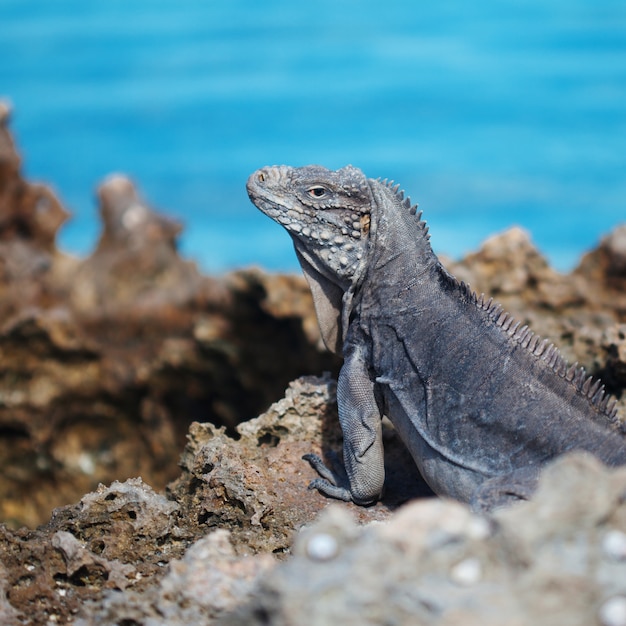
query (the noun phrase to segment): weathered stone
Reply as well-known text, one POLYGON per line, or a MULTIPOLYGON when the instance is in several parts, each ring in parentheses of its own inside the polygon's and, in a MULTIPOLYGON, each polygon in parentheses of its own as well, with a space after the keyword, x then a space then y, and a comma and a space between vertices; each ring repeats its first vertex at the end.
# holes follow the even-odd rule
POLYGON ((584 278, 587 289, 587 302, 609 306, 618 313, 621 323, 626 319, 626 224, 622 224, 604 237, 597 248, 584 255, 572 276, 580 276, 584 278))
MULTIPOLYGON (((237 438, 228 436, 224 430, 209 423, 191 425, 188 445, 181 460, 182 475, 169 487, 167 497, 157 494, 139 478, 110 484, 84 496, 77 505, 57 509, 48 524, 35 531, 0 529, 0 554, 7 570, 10 606, 27 613, 39 601, 42 624, 46 615, 74 613, 88 598, 97 602, 81 610, 85 623, 119 623, 129 619, 152 624, 186 622, 192 614, 217 615, 238 607, 253 587, 254 580, 274 564, 274 558, 287 558, 294 533, 331 504, 327 499, 312 496, 307 487, 315 472, 301 459, 302 454, 340 443, 333 378, 307 378, 292 382, 285 397, 258 418, 240 426, 237 438), (179 561, 193 542, 213 531, 219 531, 179 561), (24 580, 25 563, 36 572, 24 580), (118 589, 114 594, 104 594, 105 589, 118 589), (161 623, 156 617, 169 616, 161 623)), ((396 445, 398 439, 391 430, 386 437, 391 451, 396 451, 389 463, 391 481, 400 474, 409 477, 410 489, 406 492, 394 484, 385 501, 366 509, 350 504, 345 505, 362 523, 387 519, 399 502, 417 494, 418 481, 411 458, 396 445)))
MULTIPOLYGON (((270 407, 266 413, 237 427, 238 439, 231 438, 224 430, 207 423, 191 425, 187 444, 180 463, 183 471, 180 477, 169 486, 168 494, 186 509, 195 511, 195 516, 188 521, 191 526, 200 529, 229 527, 238 550, 284 554, 288 552, 293 532, 330 503, 327 499, 311 497, 306 487, 316 474, 302 459, 302 454, 340 448, 341 436, 338 423, 334 379, 326 378, 305 377, 291 383, 284 398, 270 407)), ((381 504, 365 509, 351 504, 347 505, 361 520, 384 519, 389 515, 389 511, 410 497, 429 493, 415 470, 414 465, 393 431, 387 433, 387 443, 391 452, 388 469, 391 477, 406 475, 408 485, 402 480, 395 481, 381 504)))
POLYGON ((254 598, 236 612, 222 617, 220 624, 357 624, 489 624, 585 625, 596 623, 612 610, 606 603, 626 595, 626 560, 606 555, 601 539, 611 532, 622 532, 626 513, 626 470, 609 470, 587 455, 572 455, 561 459, 545 469, 535 499, 498 512, 493 520, 472 515, 465 506, 451 501, 427 500, 408 505, 385 523, 358 527, 342 507, 334 504, 312 525, 298 535, 291 559, 282 563, 261 580, 254 598), (335 549, 321 560, 310 547, 322 537, 332 539, 335 549))
POLYGON ((557 310, 580 303, 585 300, 581 284, 554 271, 532 243, 529 234, 521 228, 514 227, 504 232, 487 238, 478 252, 470 254, 459 263, 450 263, 450 269, 458 278, 470 284, 476 292, 488 294, 516 309, 529 305, 547 307, 557 310))
POLYGON ((161 313, 163 308, 190 303, 196 298, 200 288, 201 278, 194 264, 180 258, 176 249, 176 239, 182 229, 181 225, 152 210, 141 198, 132 182, 126 177, 115 175, 104 181, 98 189, 103 230, 96 248, 92 255, 81 264, 75 275, 70 295, 71 304, 79 312, 100 317, 110 315, 122 309, 132 308, 135 312, 142 311, 147 315, 161 313))
MULTIPOLYGON (((278 398, 289 381, 304 373, 337 372, 338 361, 323 350, 308 286, 301 276, 270 276, 257 269, 234 272, 218 279, 201 276, 194 265, 179 256, 175 245, 181 226, 152 210, 128 179, 120 175, 105 180, 98 193, 103 229, 96 251, 85 259, 72 258, 56 250, 56 233, 68 215, 51 191, 21 178, 20 160, 8 128, 9 108, 0 102, 0 517, 14 527, 47 523, 36 530, 0 528, 0 623, 61 623, 134 625, 234 623, 248 615, 251 623, 315 623, 315 619, 364 623, 513 624, 618 624, 624 615, 626 546, 623 471, 610 472, 585 459, 569 460, 548 473, 535 500, 488 519, 476 517, 458 503, 422 498, 429 493, 392 426, 384 421, 386 488, 384 500, 371 508, 335 504, 306 489, 315 472, 299 457, 308 452, 342 455, 333 376, 299 378, 290 384, 284 398, 251 420, 278 398), (135 476, 159 489, 176 476, 164 497, 135 476), (294 533, 302 530, 291 555, 294 533), (179 470, 176 463, 188 437, 179 470), (418 502, 393 512, 410 499, 418 502), (325 510, 320 524, 308 527, 325 510)), ((570 276, 553 271, 524 232, 516 228, 488 240, 481 250, 448 267, 477 291, 489 292, 522 322, 560 347, 567 358, 600 375, 619 401, 621 419, 626 417, 624 225, 606 236, 570 276)))
POLYGON ((168 572, 159 585, 150 588, 142 593, 131 591, 124 594, 105 593, 101 603, 91 611, 83 611, 81 616, 75 621, 76 626, 90 626, 117 625, 123 623, 139 623, 154 626, 170 626, 192 624, 196 626, 211 625, 219 615, 234 609, 251 596, 261 578, 276 565, 276 560, 269 554, 253 556, 236 556, 227 530, 216 530, 191 545, 181 560, 174 560, 170 563, 168 572))
POLYGON ((607 327, 602 334, 601 345, 604 351, 605 368, 604 372, 604 376, 610 386, 613 390, 626 389, 626 324, 617 324, 612 326, 607 327))
POLYGON ((163 567, 170 559, 181 555, 190 537, 189 533, 177 523, 178 505, 157 494, 138 478, 124 483, 116 482, 84 497, 78 505, 57 510, 47 525, 34 531, 23 529, 13 532, 0 525, 0 554, 7 583, 5 590, 7 603, 17 612, 20 623, 46 624, 51 620, 65 624, 87 600, 101 595, 104 589, 118 589, 135 588, 163 572, 163 567))
POLYGON ((55 298, 55 287, 49 281, 55 273, 54 265, 65 267, 71 265, 69 258, 57 251, 55 244, 57 231, 69 216, 52 191, 43 185, 30 183, 23 179, 20 171, 21 161, 9 130, 10 108, 6 103, 0 102, 0 321, 28 306, 38 306, 55 298))
POLYGON ((319 349, 311 324, 315 319, 304 278, 267 276, 258 271, 238 272, 219 280, 201 276, 193 263, 181 259, 175 246, 181 225, 155 212, 141 197, 129 179, 118 174, 107 179, 99 188, 99 207, 103 228, 96 250, 85 259, 72 259, 55 249, 55 236, 67 214, 47 189, 24 181, 20 173, 20 160, 8 128, 8 106, 0 109, 0 432, 0 518, 15 526, 26 524, 33 527, 45 521, 54 507, 72 502, 101 483, 140 475, 159 488, 177 475, 177 462, 189 424, 194 420, 226 425, 232 433, 238 423, 267 407, 297 375, 336 368, 334 359, 319 349))

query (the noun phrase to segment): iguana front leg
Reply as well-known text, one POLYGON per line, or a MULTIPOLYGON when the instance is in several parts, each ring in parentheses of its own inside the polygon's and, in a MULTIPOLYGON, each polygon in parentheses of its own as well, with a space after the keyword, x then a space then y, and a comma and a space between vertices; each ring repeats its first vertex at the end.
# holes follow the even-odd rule
POLYGON ((345 359, 338 380, 337 394, 339 417, 344 439, 343 445, 345 472, 333 472, 324 465, 320 458, 315 455, 304 456, 322 477, 312 481, 309 488, 315 488, 327 496, 363 505, 373 503, 381 497, 384 481, 384 455, 382 437, 381 412, 376 398, 375 385, 359 347, 354 347, 343 355, 345 359))

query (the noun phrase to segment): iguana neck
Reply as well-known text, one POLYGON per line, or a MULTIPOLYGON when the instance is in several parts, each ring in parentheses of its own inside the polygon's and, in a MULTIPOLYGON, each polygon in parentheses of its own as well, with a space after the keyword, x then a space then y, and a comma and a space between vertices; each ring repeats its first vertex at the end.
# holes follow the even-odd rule
POLYGON ((445 283, 454 279, 445 271, 430 245, 427 225, 407 207, 407 202, 391 188, 377 181, 369 181, 376 205, 372 211, 371 220, 366 282, 373 286, 382 299, 402 299, 402 294, 408 290, 421 284, 431 287, 428 291, 432 292, 432 286, 440 282, 445 283))

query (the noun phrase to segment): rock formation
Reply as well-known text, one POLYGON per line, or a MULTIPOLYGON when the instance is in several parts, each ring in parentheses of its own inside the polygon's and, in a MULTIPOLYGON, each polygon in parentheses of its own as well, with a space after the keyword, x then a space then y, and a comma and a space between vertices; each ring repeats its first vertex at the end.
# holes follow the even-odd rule
MULTIPOLYGON (((368 508, 333 503, 306 489, 314 471, 299 458, 306 452, 341 451, 334 393, 338 362, 322 349, 308 287, 300 276, 272 276, 251 268, 218 278, 205 277, 176 251, 181 226, 150 208, 129 179, 116 174, 97 190, 102 232, 95 251, 81 260, 57 250, 55 234, 69 215, 48 187, 24 181, 10 131, 8 106, 0 107, 0 523, 0 624, 158 625, 163 624, 314 624, 334 622, 368 624, 626 624, 626 473, 607 469, 585 456, 564 457, 546 471, 535 499, 487 518, 475 517, 462 505, 432 498, 390 424, 384 423, 387 479, 384 501, 368 508)), ((519 319, 561 347, 566 357, 598 375, 619 399, 619 417, 626 420, 626 225, 609 233, 570 275, 557 274, 518 227, 488 239, 480 250, 459 262, 448 261, 449 269, 479 292, 489 292, 519 319)))
POLYGON ((334 359, 321 350, 309 294, 303 280, 294 277, 268 276, 256 270, 239 271, 219 280, 200 275, 194 264, 180 258, 175 245, 181 226, 157 213, 142 199, 131 181, 120 175, 110 177, 98 189, 99 212, 104 226, 96 250, 85 259, 75 259, 56 250, 56 232, 68 215, 48 188, 25 181, 20 174, 20 160, 8 129, 9 111, 4 104, 0 109, 0 371, 0 519, 14 526, 34 526, 47 520, 54 507, 73 502, 100 483, 139 475, 159 489, 178 474, 177 463, 188 427, 195 419, 225 426, 232 431, 239 422, 257 415, 282 393, 288 382, 298 376, 337 368, 334 359))

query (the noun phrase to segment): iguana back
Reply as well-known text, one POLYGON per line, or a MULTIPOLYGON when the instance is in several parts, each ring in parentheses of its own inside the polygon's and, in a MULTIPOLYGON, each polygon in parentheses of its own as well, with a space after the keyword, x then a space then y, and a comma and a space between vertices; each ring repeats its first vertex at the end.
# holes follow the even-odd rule
POLYGON ((537 337, 491 301, 484 300, 447 273, 431 249, 427 226, 398 188, 366 177, 352 166, 334 172, 315 166, 303 168, 263 168, 250 177, 247 188, 255 205, 287 228, 313 293, 322 334, 329 348, 345 356, 338 387, 339 414, 344 436, 345 478, 326 469, 318 458, 309 459, 322 475, 313 485, 330 496, 367 503, 380 497, 384 476, 380 416, 385 413, 395 425, 427 482, 436 493, 474 502, 478 508, 491 508, 514 498, 526 498, 532 493, 539 469, 552 458, 570 450, 586 450, 610 465, 626 464, 626 443, 616 418, 615 403, 583 369, 567 365, 555 347, 537 337))

